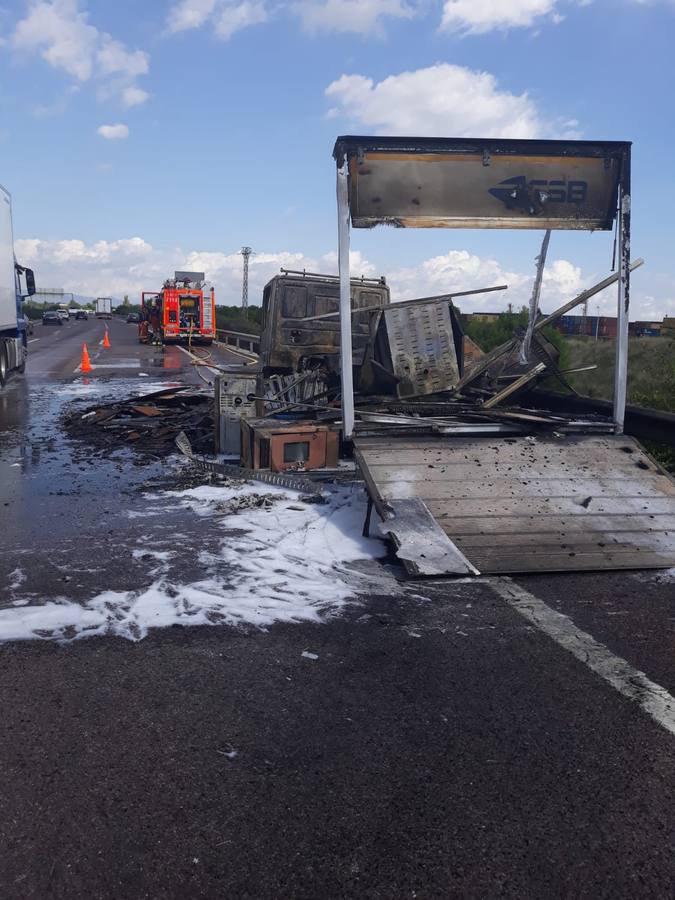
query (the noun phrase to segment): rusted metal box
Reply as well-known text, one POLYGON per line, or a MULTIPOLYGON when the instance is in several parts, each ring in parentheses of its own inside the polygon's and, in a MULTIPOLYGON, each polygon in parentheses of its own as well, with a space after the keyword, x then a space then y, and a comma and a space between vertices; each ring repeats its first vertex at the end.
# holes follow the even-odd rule
POLYGON ((268 469, 274 472, 295 471, 337 467, 339 455, 339 426, 332 424, 320 424, 313 422, 282 422, 272 419, 241 419, 241 441, 242 465, 251 469, 268 469))

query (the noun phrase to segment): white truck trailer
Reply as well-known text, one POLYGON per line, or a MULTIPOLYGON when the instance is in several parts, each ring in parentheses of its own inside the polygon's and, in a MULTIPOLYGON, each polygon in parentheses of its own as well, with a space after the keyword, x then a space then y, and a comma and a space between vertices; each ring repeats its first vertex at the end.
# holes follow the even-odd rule
POLYGON ((95 314, 97 318, 112 319, 112 299, 109 297, 97 297, 95 301, 95 314))
POLYGON ((27 352, 27 323, 22 310, 22 303, 25 298, 35 293, 35 284, 33 271, 17 264, 14 254, 11 195, 0 185, 0 388, 3 387, 11 371, 22 373, 25 368, 27 352))

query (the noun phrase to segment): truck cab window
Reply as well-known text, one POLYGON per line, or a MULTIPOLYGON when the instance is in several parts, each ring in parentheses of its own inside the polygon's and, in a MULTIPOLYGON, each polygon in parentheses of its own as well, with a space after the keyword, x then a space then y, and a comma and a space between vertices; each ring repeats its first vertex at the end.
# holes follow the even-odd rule
POLYGON ((288 285, 285 289, 282 302, 282 313, 285 318, 303 318, 307 316, 307 289, 303 286, 288 285))
POLYGON ((317 294, 315 298, 315 315, 322 315, 337 312, 339 308, 339 298, 336 296, 331 296, 323 294, 317 294))

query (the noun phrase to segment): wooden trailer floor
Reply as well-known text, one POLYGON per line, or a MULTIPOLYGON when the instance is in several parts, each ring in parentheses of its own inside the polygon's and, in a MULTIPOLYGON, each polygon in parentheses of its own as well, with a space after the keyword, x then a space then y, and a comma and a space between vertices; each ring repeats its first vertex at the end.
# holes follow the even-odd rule
POLYGON ((675 482, 648 457, 633 438, 614 435, 498 438, 470 438, 385 435, 356 437, 355 454, 373 504, 398 546, 412 538, 417 550, 400 555, 411 574, 455 574, 476 571, 487 574, 618 569, 668 568, 675 566, 675 482), (446 550, 435 554, 436 563, 414 558, 420 547, 442 544, 447 536, 446 550), (426 514, 428 527, 418 525, 426 514))

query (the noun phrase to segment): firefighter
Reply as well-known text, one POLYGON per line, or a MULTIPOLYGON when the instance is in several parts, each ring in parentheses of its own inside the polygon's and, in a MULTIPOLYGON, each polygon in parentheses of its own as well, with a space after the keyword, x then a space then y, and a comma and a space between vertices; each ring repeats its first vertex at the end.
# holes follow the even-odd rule
POLYGON ((141 310, 139 324, 138 326, 139 342, 145 343, 149 343, 149 331, 148 310, 144 305, 141 310))
POLYGON ((155 299, 152 304, 150 311, 150 328, 152 332, 152 343, 155 345, 161 345, 160 334, 160 318, 158 301, 155 299))

